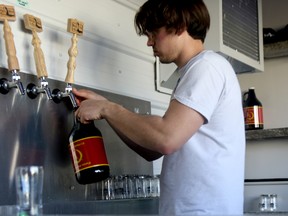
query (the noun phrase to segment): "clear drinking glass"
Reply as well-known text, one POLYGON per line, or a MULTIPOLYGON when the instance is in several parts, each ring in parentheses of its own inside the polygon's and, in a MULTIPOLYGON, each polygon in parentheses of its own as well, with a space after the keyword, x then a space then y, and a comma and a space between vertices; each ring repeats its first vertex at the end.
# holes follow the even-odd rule
POLYGON ((262 211, 267 211, 268 209, 268 202, 269 196, 267 194, 263 194, 260 196, 259 205, 259 210, 262 211))
POLYGON ((277 209, 277 194, 270 194, 269 197, 269 211, 276 211, 277 209))
POLYGON ((44 175, 44 171, 42 166, 20 166, 16 168, 15 177, 16 184, 17 200, 17 204, 18 212, 22 215, 41 215, 43 207, 42 202, 43 183, 44 175))
POLYGON ((114 178, 112 177, 110 177, 102 181, 102 200, 110 200, 115 199, 114 188, 114 178))

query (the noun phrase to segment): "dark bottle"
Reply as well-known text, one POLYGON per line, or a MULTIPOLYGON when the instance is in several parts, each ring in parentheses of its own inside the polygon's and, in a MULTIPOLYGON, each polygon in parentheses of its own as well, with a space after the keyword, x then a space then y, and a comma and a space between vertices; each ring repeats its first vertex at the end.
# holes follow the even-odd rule
POLYGON ((70 151, 76 178, 79 184, 88 184, 98 182, 105 179, 109 177, 110 173, 109 164, 107 158, 103 141, 102 135, 99 129, 95 127, 93 120, 88 124, 82 124, 75 118, 74 126, 72 130, 69 138, 70 146, 70 151))
POLYGON ((243 105, 245 122, 245 130, 263 129, 264 128, 263 113, 263 109, 262 104, 257 98, 255 93, 255 89, 256 88, 252 87, 248 89, 250 90, 244 94, 244 99, 246 96, 246 98, 243 105))

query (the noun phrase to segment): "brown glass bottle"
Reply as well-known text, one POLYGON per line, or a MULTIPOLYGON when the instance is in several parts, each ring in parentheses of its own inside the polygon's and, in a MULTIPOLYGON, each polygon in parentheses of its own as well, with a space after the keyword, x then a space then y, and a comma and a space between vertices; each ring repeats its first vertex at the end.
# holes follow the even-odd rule
POLYGON ((257 98, 255 93, 255 89, 254 87, 250 87, 248 93, 247 91, 244 95, 245 98, 247 94, 247 96, 246 100, 244 100, 243 108, 244 110, 245 126, 245 130, 263 129, 264 128, 263 113, 263 109, 262 104, 257 98))
POLYGON ((110 173, 109 164, 107 158, 103 141, 102 135, 99 129, 95 127, 93 120, 88 124, 82 124, 75 118, 74 126, 72 130, 69 138, 70 146, 70 151, 74 169, 76 179, 79 184, 88 184, 98 182, 105 179, 109 177, 110 173))

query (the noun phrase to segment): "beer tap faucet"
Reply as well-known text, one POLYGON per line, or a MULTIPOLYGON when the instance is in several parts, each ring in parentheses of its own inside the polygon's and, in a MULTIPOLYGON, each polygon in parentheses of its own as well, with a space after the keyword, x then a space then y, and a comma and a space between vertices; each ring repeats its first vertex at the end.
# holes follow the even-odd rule
POLYGON ((32 44, 34 47, 34 57, 36 66, 37 76, 40 82, 40 86, 36 86, 35 84, 31 83, 28 84, 26 90, 28 97, 32 99, 36 98, 39 93, 45 93, 48 99, 52 99, 52 94, 48 85, 48 81, 46 79, 48 76, 43 52, 41 48, 41 42, 38 36, 37 32, 42 32, 42 24, 41 19, 38 18, 32 15, 26 14, 24 16, 24 22, 25 28, 32 31, 32 44))
POLYGON ((76 101, 74 94, 72 92, 72 85, 71 83, 67 83, 66 87, 64 92, 62 92, 58 89, 54 89, 52 92, 53 100, 55 103, 60 103, 63 98, 68 97, 69 97, 70 100, 74 110, 75 109, 78 107, 76 101))
POLYGON ((11 28, 8 21, 14 21, 16 20, 16 16, 15 11, 13 6, 12 6, 1 4, 0 7, 0 21, 4 22, 3 28, 5 44, 7 57, 8 57, 8 69, 11 73, 12 75, 12 79, 13 80, 9 81, 5 78, 1 78, 0 81, 0 93, 5 94, 7 94, 11 88, 18 88, 20 94, 23 95, 25 94, 25 89, 24 89, 21 81, 20 80, 20 76, 18 72, 20 71, 19 67, 19 63, 16 54, 16 50, 15 46, 13 32, 12 34, 11 28))
POLYGON ((83 34, 83 31, 84 23, 78 20, 74 19, 68 19, 67 31, 73 34, 73 36, 71 40, 72 43, 70 48, 68 52, 69 56, 69 59, 67 65, 67 69, 68 69, 65 81, 67 84, 66 89, 65 87, 65 92, 61 92, 59 89, 55 89, 52 91, 53 99, 54 102, 59 103, 62 99, 64 97, 69 97, 73 107, 75 110, 77 107, 77 105, 74 94, 72 92, 72 85, 74 82, 74 73, 76 66, 76 57, 78 53, 78 49, 77 44, 78 40, 77 36, 83 34))

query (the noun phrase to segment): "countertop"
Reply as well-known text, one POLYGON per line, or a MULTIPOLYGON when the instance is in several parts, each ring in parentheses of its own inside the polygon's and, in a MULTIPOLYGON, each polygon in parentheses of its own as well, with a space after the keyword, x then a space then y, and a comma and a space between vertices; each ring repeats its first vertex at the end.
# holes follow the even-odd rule
MULTIPOLYGON (((79 210, 81 209, 78 209, 77 212, 73 213, 65 214, 67 213, 56 213, 58 214, 52 213, 44 213, 43 216, 80 216, 95 215, 100 216, 119 215, 123 215, 121 216, 130 215, 155 216, 159 214, 147 213, 148 214, 138 212, 130 213, 126 214, 120 211, 116 211, 112 214, 106 213, 108 214, 94 213, 87 213, 89 212, 84 213, 80 213, 79 210)), ((0 206, 0 216, 16 216, 17 214, 17 209, 15 205, 8 205, 6 206, 0 206)), ((245 213, 241 215, 230 215, 233 216, 256 216, 263 215, 284 216, 288 216, 288 212, 252 212, 248 213, 245 213)), ((102 204, 108 202, 113 203, 116 207, 116 209, 120 206, 115 204, 123 203, 130 204, 130 207, 126 207, 129 208, 133 208, 131 205, 133 202, 132 203, 126 200, 123 200, 119 202, 117 201, 109 201, 99 202, 102 204)), ((76 204, 76 208, 80 207, 79 206, 80 203, 81 203, 87 206, 89 211, 89 206, 91 203, 87 205, 87 202, 79 202, 79 204, 76 204)), ((57 207, 61 206, 66 208, 68 207, 62 204, 54 204, 54 208, 56 205, 57 207)), ((70 206, 75 208, 75 203, 71 203, 70 206)), ((99 201, 96 201, 95 204, 99 201)), ((139 202, 143 202, 143 199, 142 201, 139 202)), ((46 208, 48 207, 47 205, 46 208)))
POLYGON ((284 128, 278 128, 266 129, 250 130, 246 131, 246 140, 248 141, 255 140, 272 139, 288 139, 288 128, 286 127, 284 128))

